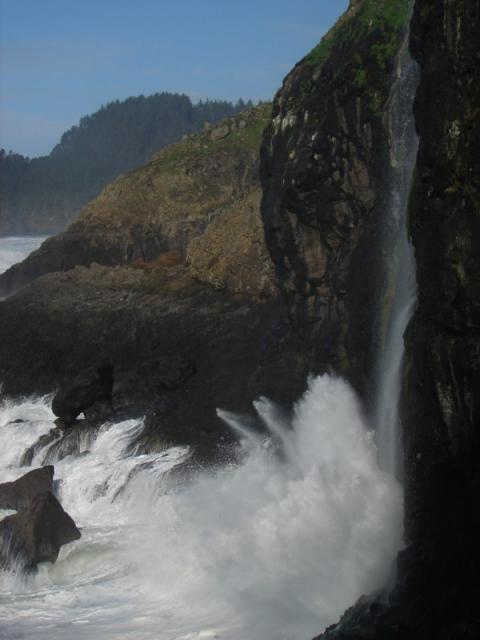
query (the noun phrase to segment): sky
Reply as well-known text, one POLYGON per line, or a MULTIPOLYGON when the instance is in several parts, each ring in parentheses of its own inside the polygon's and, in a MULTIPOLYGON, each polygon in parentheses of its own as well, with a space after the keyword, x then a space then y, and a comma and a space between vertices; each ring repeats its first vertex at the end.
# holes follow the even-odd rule
POLYGON ((236 100, 240 98, 256 100, 272 98, 286 74, 318 41, 347 7, 349 0, 243 0, 239 2, 223 0, 0 0, 0 147, 32 157, 49 153, 62 134, 84 115, 94 112, 110 101, 136 95, 167 91, 185 93, 195 102, 202 98, 236 100))

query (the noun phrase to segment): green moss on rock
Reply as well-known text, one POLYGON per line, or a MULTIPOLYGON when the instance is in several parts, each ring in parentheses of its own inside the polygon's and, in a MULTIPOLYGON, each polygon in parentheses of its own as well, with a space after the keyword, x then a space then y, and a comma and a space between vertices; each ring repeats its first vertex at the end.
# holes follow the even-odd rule
POLYGON ((258 152, 260 148, 264 129, 269 122, 272 107, 271 103, 265 103, 231 118, 225 120, 216 127, 209 127, 200 134, 188 136, 181 142, 169 146, 154 156, 152 161, 157 168, 173 169, 180 163, 211 155, 223 151, 248 150, 258 152), (220 130, 221 137, 216 138, 215 133, 220 130))
POLYGON ((378 43, 375 58, 380 69, 384 69, 386 61, 394 55, 400 44, 401 33, 408 20, 411 10, 412 4, 411 0, 364 0, 363 2, 351 7, 337 22, 331 30, 326 34, 315 48, 306 56, 305 61, 310 66, 321 66, 328 58, 333 48, 354 40, 364 38, 373 31, 378 31, 383 34, 382 41, 378 43))

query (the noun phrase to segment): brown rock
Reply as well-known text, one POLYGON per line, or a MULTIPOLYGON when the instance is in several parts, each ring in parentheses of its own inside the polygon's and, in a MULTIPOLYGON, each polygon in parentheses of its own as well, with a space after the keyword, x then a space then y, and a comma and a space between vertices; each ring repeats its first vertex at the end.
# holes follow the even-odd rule
MULTIPOLYGON (((107 186, 98 197, 85 207, 65 232, 49 239, 23 262, 0 275, 0 296, 10 294, 44 273, 69 270, 79 265, 88 266, 94 263, 108 266, 152 263, 165 253, 175 252, 183 256, 187 255, 192 240, 201 236, 211 223, 242 207, 242 201, 259 188, 259 151, 263 129, 268 121, 271 106, 263 105, 239 115, 246 128, 236 130, 226 137, 233 124, 224 124, 211 131, 205 131, 166 148, 153 156, 152 160, 141 167, 117 179, 107 186)), ((263 243, 263 231, 256 240, 263 243)))
POLYGON ((34 570, 39 562, 55 562, 61 546, 78 539, 81 535, 73 520, 63 509, 58 501, 50 491, 37 495, 29 507, 14 515, 7 517, 0 522, 0 567, 20 566, 26 571, 34 570))
POLYGON ((227 125, 223 125, 212 130, 211 135, 211 139, 214 141, 222 140, 228 136, 230 132, 230 127, 227 125))
POLYGON ((19 510, 27 508, 37 495, 45 492, 52 491, 52 487, 54 472, 54 467, 50 465, 29 472, 17 480, 0 484, 0 509, 6 509, 19 510))

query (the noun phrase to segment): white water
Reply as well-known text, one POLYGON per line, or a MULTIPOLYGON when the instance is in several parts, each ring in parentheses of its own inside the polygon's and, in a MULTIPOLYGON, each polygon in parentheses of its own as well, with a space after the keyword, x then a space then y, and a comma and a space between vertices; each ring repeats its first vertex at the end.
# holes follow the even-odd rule
MULTIPOLYGON (((306 640, 334 622, 357 597, 381 585, 401 541, 402 491, 395 481, 377 467, 375 445, 363 421, 358 403, 350 387, 342 380, 325 377, 311 380, 309 388, 296 407, 290 424, 269 401, 262 399, 256 408, 269 428, 270 437, 254 435, 241 419, 228 413, 226 418, 244 431, 242 464, 198 477, 192 485, 175 487, 172 475, 167 486, 168 470, 187 456, 186 450, 176 449, 148 456, 125 457, 125 448, 142 424, 134 421, 104 426, 82 455, 55 462, 55 477, 60 480, 59 499, 82 529, 82 539, 63 548, 56 564, 42 566, 38 575, 25 581, 9 573, 0 578, 0 637, 57 640, 132 638, 139 640, 189 640, 215 637, 234 640, 306 640)), ((0 481, 15 478, 29 469, 18 467, 23 450, 51 428, 53 418, 46 398, 21 404, 0 406, 0 481), (11 423, 22 417, 26 423, 11 423)), ((46 450, 38 452, 32 466, 40 465, 46 450)))
POLYGON ((378 367, 376 411, 374 421, 376 429, 380 464, 388 473, 400 474, 401 450, 399 409, 404 357, 404 334, 413 312, 416 300, 415 260, 412 247, 407 234, 407 222, 408 202, 418 148, 418 139, 416 135, 413 110, 413 102, 418 82, 418 69, 416 63, 411 59, 408 48, 409 35, 408 32, 398 60, 396 80, 392 86, 387 113, 387 123, 390 134, 390 194, 382 232, 382 247, 388 251, 389 273, 385 274, 388 284, 385 302, 389 309, 389 315, 384 327, 383 347, 378 367))
POLYGON ((40 237, 10 237, 6 238, 0 238, 0 274, 7 270, 11 266, 21 261, 30 253, 38 248, 45 239, 40 237))

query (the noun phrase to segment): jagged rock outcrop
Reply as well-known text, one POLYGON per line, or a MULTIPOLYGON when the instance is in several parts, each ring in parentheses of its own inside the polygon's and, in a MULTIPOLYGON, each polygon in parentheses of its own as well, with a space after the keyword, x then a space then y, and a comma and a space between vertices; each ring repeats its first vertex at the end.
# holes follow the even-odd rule
POLYGON ((262 222, 259 214, 261 197, 261 189, 253 190, 242 202, 227 210, 211 222, 202 235, 191 240, 188 250, 188 261, 191 273, 194 278, 212 285, 216 288, 239 293, 243 292, 258 296, 269 296, 274 290, 274 277, 272 264, 266 252, 262 222))
POLYGON ((305 342, 312 350, 316 371, 333 369, 346 375, 366 398, 372 381, 373 364, 377 351, 377 319, 380 315, 379 291, 386 285, 378 279, 388 258, 383 254, 379 236, 379 225, 386 199, 384 175, 389 166, 387 125, 384 116, 391 86, 395 59, 406 33, 410 4, 408 0, 359 0, 351 3, 349 9, 315 49, 298 64, 287 77, 274 101, 271 124, 264 135, 261 169, 264 193, 262 207, 266 239, 293 323, 305 342))
POLYGON ((191 264, 192 275, 199 280, 234 291, 259 295, 272 292, 272 268, 265 246, 259 210, 261 194, 258 175, 259 153, 262 132, 269 118, 271 105, 267 104, 251 109, 197 135, 186 136, 183 140, 160 151, 147 164, 117 179, 106 187, 99 196, 85 207, 65 232, 49 239, 22 263, 13 267, 0 276, 0 296, 9 295, 42 274, 70 269, 95 263, 110 266, 135 263, 145 265, 175 251, 179 260, 191 264))
POLYGON ((46 492, 36 496, 28 507, 14 515, 8 516, 0 522, 0 568, 16 568, 25 571, 34 571, 39 562, 56 562, 61 546, 78 539, 81 535, 73 520, 63 509, 59 502, 51 492, 46 492))
POLYGON ((53 482, 54 470, 53 466, 49 465, 38 469, 34 469, 16 480, 0 484, 0 509, 17 510, 27 508, 37 495, 43 493, 53 490, 53 482))

